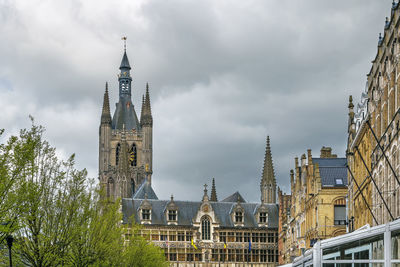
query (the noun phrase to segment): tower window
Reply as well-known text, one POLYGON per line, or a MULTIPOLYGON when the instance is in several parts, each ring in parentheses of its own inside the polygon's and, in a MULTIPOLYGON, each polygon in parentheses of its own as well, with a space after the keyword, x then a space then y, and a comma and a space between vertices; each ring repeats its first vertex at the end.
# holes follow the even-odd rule
POLYGON ((169 210, 168 213, 168 220, 171 221, 176 221, 177 219, 177 211, 175 210, 169 210))
POLYGON ((150 220, 150 210, 148 209, 142 209, 142 220, 150 220))
POLYGON ((243 212, 241 211, 236 211, 235 214, 235 222, 238 223, 242 223, 243 221, 243 212))
POLYGON ((129 157, 130 165, 133 166, 137 166, 137 152, 136 145, 134 144, 132 144, 132 146, 129 152, 129 157))
POLYGON ((131 189, 132 197, 134 195, 135 191, 135 183, 133 179, 131 179, 131 189))
POLYGON ((120 150, 121 148, 120 143, 118 143, 116 149, 116 164, 117 166, 119 162, 119 158, 120 150))
POLYGON ((201 220, 202 237, 203 240, 210 240, 210 235, 211 237, 210 230, 210 221, 208 217, 204 216, 201 220))
POLYGON ((259 217, 259 222, 262 223, 266 223, 267 221, 267 213, 265 212, 260 212, 259 217))

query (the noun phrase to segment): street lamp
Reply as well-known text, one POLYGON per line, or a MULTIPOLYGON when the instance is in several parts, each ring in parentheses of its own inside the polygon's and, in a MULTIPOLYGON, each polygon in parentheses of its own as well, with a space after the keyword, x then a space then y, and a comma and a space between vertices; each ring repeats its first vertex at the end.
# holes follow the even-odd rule
POLYGON ((9 261, 10 267, 12 267, 12 246, 14 239, 12 236, 13 235, 8 235, 6 238, 7 243, 9 250, 9 261))

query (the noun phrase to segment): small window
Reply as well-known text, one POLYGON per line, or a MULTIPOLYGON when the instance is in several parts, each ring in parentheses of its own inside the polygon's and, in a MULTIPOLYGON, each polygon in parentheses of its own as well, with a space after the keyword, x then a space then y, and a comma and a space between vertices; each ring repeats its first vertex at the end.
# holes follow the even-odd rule
POLYGON ((238 223, 242 223, 243 221, 243 212, 239 211, 235 212, 235 222, 238 223))
POLYGON ((346 207, 343 205, 335 205, 334 208, 334 224, 337 225, 345 225, 346 223, 346 207))
POLYGON ((169 210, 168 213, 168 220, 171 221, 176 221, 177 219, 177 211, 175 210, 169 210))
POLYGON ((142 220, 150 220, 150 210, 148 209, 143 209, 142 212, 142 220))
POLYGON ((259 217, 259 222, 262 223, 266 223, 267 221, 267 213, 265 212, 260 212, 259 217))
POLYGON ((335 181, 336 185, 344 185, 343 180, 342 178, 336 178, 335 181))

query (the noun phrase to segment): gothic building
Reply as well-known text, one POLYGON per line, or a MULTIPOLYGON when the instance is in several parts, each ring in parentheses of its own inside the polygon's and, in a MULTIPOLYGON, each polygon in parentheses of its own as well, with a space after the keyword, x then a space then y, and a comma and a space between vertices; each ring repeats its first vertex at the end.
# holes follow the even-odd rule
POLYGON ((105 190, 108 197, 112 199, 122 198, 122 210, 124 223, 129 223, 133 219, 138 223, 143 225, 142 234, 157 245, 164 249, 166 257, 172 264, 183 266, 195 263, 201 265, 212 262, 221 265, 227 263, 250 262, 256 266, 276 266, 278 259, 277 243, 278 239, 278 207, 276 203, 276 181, 273 166, 269 137, 268 136, 260 188, 261 192, 261 203, 248 203, 238 191, 218 202, 215 179, 212 180, 212 186, 210 198, 205 184, 203 198, 199 201, 186 201, 174 200, 173 196, 168 200, 159 200, 151 185, 152 167, 152 127, 153 121, 151 113, 149 89, 147 84, 145 95, 142 100, 142 107, 139 121, 132 103, 132 79, 130 73, 131 68, 125 51, 120 65, 119 84, 119 98, 112 120, 110 111, 108 89, 107 83, 104 96, 99 135, 99 177, 101 185, 105 190))
POLYGON ((132 78, 130 74, 131 69, 126 52, 125 50, 120 67, 120 74, 118 75, 119 89, 119 99, 113 116, 111 120, 108 86, 106 82, 99 132, 99 178, 101 186, 105 189, 107 196, 112 199, 121 198, 132 197, 139 187, 145 180, 151 183, 152 169, 152 118, 148 83, 146 86, 146 92, 142 99, 141 117, 139 122, 132 100, 132 78))

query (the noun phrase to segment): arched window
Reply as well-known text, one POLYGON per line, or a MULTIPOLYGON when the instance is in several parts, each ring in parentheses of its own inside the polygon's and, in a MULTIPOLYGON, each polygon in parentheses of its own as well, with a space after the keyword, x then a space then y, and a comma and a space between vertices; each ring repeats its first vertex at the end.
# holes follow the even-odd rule
POLYGON ((210 240, 210 235, 211 237, 210 230, 210 220, 207 216, 203 216, 201 220, 202 238, 202 240, 210 240))
POLYGON ((131 167, 132 166, 136 166, 137 164, 137 152, 136 145, 134 144, 132 144, 132 146, 129 152, 129 158, 131 167))
POLYGON ((116 164, 117 166, 119 162, 119 158, 120 150, 121 148, 120 143, 118 143, 116 149, 116 164))
POLYGON ((106 187, 107 198, 109 198, 112 196, 114 189, 113 191, 114 187, 114 182, 112 178, 110 177, 107 182, 107 189, 106 187))

